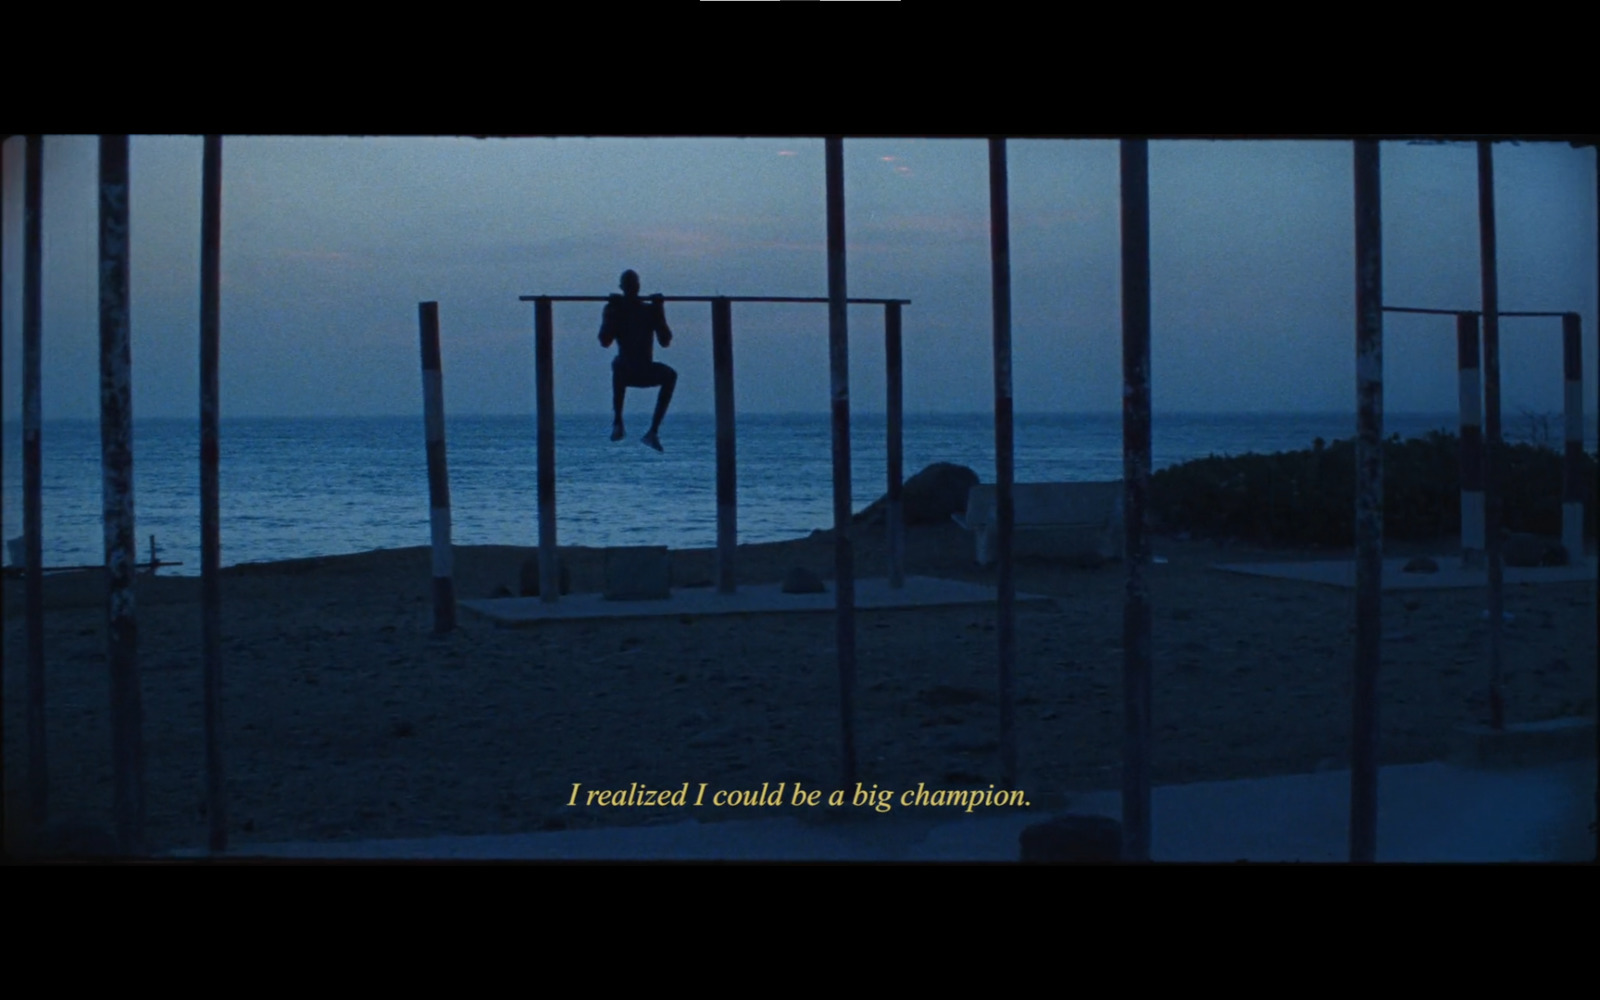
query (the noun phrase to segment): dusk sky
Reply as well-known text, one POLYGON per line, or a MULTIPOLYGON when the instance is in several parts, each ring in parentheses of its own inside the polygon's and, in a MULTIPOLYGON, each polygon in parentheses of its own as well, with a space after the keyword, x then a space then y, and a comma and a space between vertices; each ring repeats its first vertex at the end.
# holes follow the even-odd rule
MULTIPOLYGON (((223 149, 222 405, 224 417, 420 414, 417 302, 440 302, 446 404, 451 414, 533 412, 533 308, 519 294, 609 294, 624 267, 640 272, 646 294, 827 295, 822 140, 228 138, 223 149)), ((1354 411, 1353 155, 1350 142, 1160 141, 1150 146, 1154 407, 1159 411, 1354 411)), ((991 302, 986 144, 980 140, 850 139, 844 145, 850 294, 913 299, 905 313, 906 405, 910 412, 976 412, 992 408, 991 302)), ((1118 162, 1116 141, 1014 141, 1009 144, 1015 406, 1017 411, 1113 411, 1121 407, 1118 162)), ((135 417, 196 417, 201 138, 134 136, 131 148, 132 342, 135 417)), ((1533 143, 1495 147, 1502 309, 1582 312, 1586 410, 1597 408, 1595 150, 1533 143)), ((1383 143, 1384 294, 1387 305, 1480 308, 1475 148, 1383 143)), ((44 143, 44 418, 93 418, 98 414, 96 138, 49 136, 44 143)), ((826 411, 830 392, 825 305, 735 305, 736 402, 740 412, 826 411)), ((1386 408, 1395 411, 1454 411, 1457 384, 1451 319, 1388 315, 1385 325, 1386 408)), ((1505 320, 1503 328, 1504 414, 1561 408, 1559 320, 1505 320)), ((609 407, 609 354, 596 343, 599 303, 556 305, 557 412, 605 412, 609 407)), ((23 141, 4 143, 4 419, 20 418, 23 141)), ((676 341, 657 356, 681 372, 675 410, 712 410, 709 305, 668 306, 676 341)), ((857 305, 850 310, 851 404, 859 413, 883 410, 883 309, 857 305)))

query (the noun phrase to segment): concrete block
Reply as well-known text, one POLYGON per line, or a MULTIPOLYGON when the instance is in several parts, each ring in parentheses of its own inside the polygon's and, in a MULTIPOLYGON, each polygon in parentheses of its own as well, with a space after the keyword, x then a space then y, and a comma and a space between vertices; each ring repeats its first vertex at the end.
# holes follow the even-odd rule
POLYGON ((604 559, 605 599, 613 601, 648 600, 662 600, 670 597, 671 561, 669 549, 665 546, 607 547, 604 559))
MULTIPOLYGON (((1060 483, 1017 483, 1013 485, 1014 532, 1012 553, 1019 557, 1034 557, 1096 564, 1121 557, 1123 544, 1122 485, 1121 481, 1060 483)), ((987 567, 997 558, 997 487, 989 484, 975 486, 969 491, 967 512, 956 521, 975 535, 977 563, 987 567)))
POLYGON ((1596 754, 1596 722, 1591 718, 1569 717, 1537 722, 1508 724, 1498 731, 1487 725, 1478 724, 1459 726, 1455 732, 1451 761, 1462 766, 1488 769, 1533 766, 1594 758, 1596 754))

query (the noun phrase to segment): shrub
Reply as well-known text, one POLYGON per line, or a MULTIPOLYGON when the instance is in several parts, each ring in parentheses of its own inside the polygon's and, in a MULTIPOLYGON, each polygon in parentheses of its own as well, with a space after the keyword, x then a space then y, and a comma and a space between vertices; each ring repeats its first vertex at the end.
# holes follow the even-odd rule
MULTIPOLYGON (((1151 524, 1161 530, 1184 530, 1201 537, 1230 537, 1265 543, 1346 547, 1354 545, 1355 442, 1341 439, 1326 445, 1319 437, 1310 449, 1264 455, 1211 456, 1156 471, 1151 478, 1151 524)), ((1403 440, 1396 434, 1383 442, 1384 536, 1404 540, 1427 540, 1460 534, 1459 438, 1454 434, 1435 430, 1423 437, 1403 440)), ((1496 452, 1506 530, 1556 536, 1561 532, 1563 456, 1551 448, 1521 443, 1501 445, 1496 452)), ((1596 455, 1584 455, 1585 537, 1595 538, 1596 455)))

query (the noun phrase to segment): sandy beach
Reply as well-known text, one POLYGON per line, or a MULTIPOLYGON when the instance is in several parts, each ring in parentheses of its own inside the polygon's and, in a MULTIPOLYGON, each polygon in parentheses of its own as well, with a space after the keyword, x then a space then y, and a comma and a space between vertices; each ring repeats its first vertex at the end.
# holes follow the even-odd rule
MULTIPOLYGON (((428 552, 419 548, 228 568, 223 583, 226 754, 232 837, 236 843, 506 833, 597 824, 650 822, 683 815, 671 808, 567 808, 572 789, 699 786, 759 789, 764 781, 833 789, 839 772, 839 705, 832 614, 645 618, 503 629, 464 612, 457 635, 433 638, 428 552)), ((1299 772, 1342 764, 1348 758, 1354 591, 1218 572, 1212 564, 1333 556, 1157 537, 1152 582, 1154 613, 1154 781, 1163 783, 1299 772)), ((861 780, 888 788, 999 782, 994 607, 858 612, 858 743, 861 780)), ((1056 597, 1055 604, 1018 606, 1017 726, 1023 790, 1041 793, 1117 787, 1122 735, 1122 569, 1020 562, 1017 589, 1056 597)), ((153 851, 204 846, 206 834, 198 579, 158 577, 141 580, 137 609, 143 689, 148 844, 153 851)), ((1401 591, 1385 595, 1381 718, 1383 764, 1440 759, 1455 727, 1484 715, 1487 663, 1482 590, 1401 591)), ((110 826, 112 769, 102 575, 84 572, 46 578, 48 750, 52 815, 110 826)), ((1595 713, 1596 595, 1593 582, 1506 587, 1507 706, 1513 722, 1595 713)), ((21 581, 5 581, 4 736, 8 843, 23 834, 26 695, 21 581)), ((971 538, 951 524, 908 531, 908 571, 985 583, 994 575, 973 566, 971 538)), ((779 581, 796 564, 832 579, 832 538, 822 533, 804 541, 740 547, 741 582, 779 581)), ((484 598, 516 583, 526 548, 458 547, 457 596, 484 598)), ((568 549, 574 591, 601 589, 601 550, 568 549)), ((882 531, 863 527, 856 543, 857 576, 884 575, 882 531)), ((677 583, 709 580, 711 552, 675 552, 677 583)), ((702 821, 740 813, 707 806, 693 811, 702 821)))

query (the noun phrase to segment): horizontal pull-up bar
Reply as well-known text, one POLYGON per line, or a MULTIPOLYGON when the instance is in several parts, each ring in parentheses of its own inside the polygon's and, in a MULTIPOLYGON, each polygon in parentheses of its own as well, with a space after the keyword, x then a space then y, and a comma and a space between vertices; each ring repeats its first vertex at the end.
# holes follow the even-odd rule
MULTIPOLYGON (((1384 306, 1382 311, 1391 312, 1448 315, 1481 315, 1480 310, 1458 310, 1414 307, 1384 306)), ((1565 312, 1547 311, 1501 311, 1496 314, 1501 317, 1563 317, 1570 314, 1565 312)))
MULTIPOLYGON (((714 302, 718 301, 741 302, 795 303, 829 303, 828 297, 747 296, 660 296, 661 301, 682 302, 714 302)), ((605 302, 616 296, 533 296, 525 295, 519 297, 519 301, 605 302)), ((893 304, 910 305, 912 300, 892 298, 852 298, 845 300, 853 304, 893 304)), ((657 297, 640 295, 639 299, 648 301, 657 297)))

